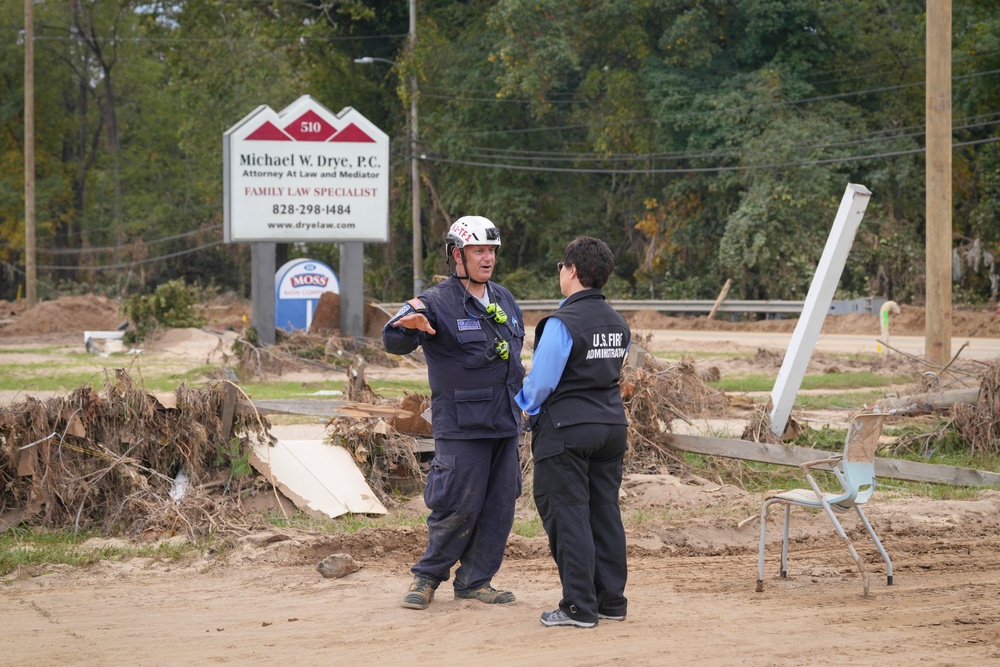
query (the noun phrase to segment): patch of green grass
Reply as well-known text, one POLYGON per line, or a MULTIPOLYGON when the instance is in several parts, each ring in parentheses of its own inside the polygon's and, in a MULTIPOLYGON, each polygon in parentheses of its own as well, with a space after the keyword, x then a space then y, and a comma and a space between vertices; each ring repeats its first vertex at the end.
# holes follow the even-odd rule
MULTIPOLYGON (((687 452, 678 452, 682 462, 697 474, 722 484, 734 485, 750 493, 762 493, 768 490, 800 487, 807 483, 797 467, 761 463, 687 452)), ((816 458, 822 458, 825 454, 819 453, 816 458)))
POLYGON ((83 545, 88 539, 101 536, 97 531, 55 531, 18 526, 0 534, 0 576, 4 576, 23 568, 41 568, 56 564, 75 565, 89 565, 105 560, 122 561, 137 557, 148 557, 177 560, 197 552, 201 547, 194 543, 173 544, 164 542, 146 544, 89 548, 83 545))
MULTIPOLYGON (((867 371, 839 373, 826 373, 815 375, 807 375, 803 378, 800 389, 805 390, 842 390, 859 388, 886 387, 915 382, 916 376, 887 376, 867 371)), ((756 374, 730 376, 708 383, 711 387, 729 392, 752 392, 769 391, 774 387, 775 377, 770 375, 756 374)))
MULTIPOLYGON (((202 364, 190 368, 182 372, 172 372, 163 376, 162 382, 176 386, 182 382, 192 385, 214 379, 218 376, 219 370, 218 365, 206 364, 202 364)), ((138 369, 145 379, 146 374, 156 369, 142 367, 138 369)), ((152 379, 154 383, 162 380, 154 375, 152 379)))
POLYGON ((0 379, 0 390, 9 391, 20 391, 29 395, 32 391, 69 391, 84 386, 90 386, 97 390, 103 389, 106 376, 103 369, 96 371, 92 368, 83 368, 77 370, 54 364, 26 364, 6 368, 0 379))
MULTIPOLYGON (((0 391, 19 391, 29 396, 33 392, 47 391, 68 392, 84 386, 89 386, 97 391, 102 391, 108 378, 114 379, 112 367, 95 371, 92 367, 82 368, 78 371, 67 369, 65 364, 54 362, 45 364, 25 364, 9 368, 0 378, 0 391)), ((173 392, 181 383, 196 385, 204 381, 218 369, 209 365, 204 365, 193 368, 181 373, 173 372, 165 373, 159 372, 154 368, 141 368, 133 371, 133 375, 142 377, 144 390, 151 392, 173 392)))
POLYGON ((412 394, 417 393, 429 396, 431 392, 428 381, 418 380, 375 380, 368 383, 374 391, 381 396, 388 398, 401 398, 407 393, 412 394))
POLYGON ((865 391, 855 391, 830 394, 798 394, 794 402, 794 409, 801 410, 817 410, 830 409, 845 410, 858 409, 862 406, 871 404, 880 399, 885 397, 885 390, 872 389, 865 391))
POLYGON ((344 380, 332 380, 330 381, 300 382, 285 381, 275 382, 250 382, 240 385, 241 389, 253 399, 281 399, 296 398, 326 400, 336 400, 343 399, 344 380))
POLYGON ((530 519, 521 519, 515 518, 514 524, 512 529, 512 533, 527 538, 533 538, 545 535, 541 518, 536 515, 530 519))
POLYGON ((65 354, 65 348, 60 346, 61 347, 48 346, 50 347, 39 347, 35 348, 29 347, 22 347, 0 348, 0 355, 7 354, 29 354, 52 355, 57 354, 61 355, 65 354))
POLYGON ((831 389, 836 390, 875 387, 887 387, 902 384, 909 384, 917 381, 917 375, 908 374, 887 376, 867 371, 858 371, 856 372, 824 373, 817 375, 808 375, 804 377, 801 387, 808 390, 813 389, 831 389))

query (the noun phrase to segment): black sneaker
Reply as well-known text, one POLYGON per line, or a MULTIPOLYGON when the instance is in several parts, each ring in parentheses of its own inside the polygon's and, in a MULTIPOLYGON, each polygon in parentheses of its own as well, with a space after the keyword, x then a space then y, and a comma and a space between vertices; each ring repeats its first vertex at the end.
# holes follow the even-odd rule
POLYGON ((571 626, 581 628, 592 628, 596 626, 597 622, 588 622, 576 620, 569 616, 562 609, 557 609, 552 611, 542 612, 540 619, 542 624, 549 627, 558 626, 571 626))
POLYGON ((427 608, 434 597, 435 591, 438 585, 436 581, 418 576, 419 577, 415 577, 403 599, 402 607, 406 608, 422 610, 427 608))

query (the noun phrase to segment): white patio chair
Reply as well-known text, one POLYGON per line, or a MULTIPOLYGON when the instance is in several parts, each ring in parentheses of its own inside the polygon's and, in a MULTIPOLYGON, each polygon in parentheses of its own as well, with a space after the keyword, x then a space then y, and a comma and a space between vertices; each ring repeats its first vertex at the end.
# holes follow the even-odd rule
POLYGON ((757 592, 763 591, 766 521, 768 508, 776 503, 785 505, 785 511, 780 573, 782 578, 787 577, 787 565, 790 513, 792 506, 822 508, 833 523, 838 534, 846 543, 851 556, 862 574, 865 598, 869 591, 868 573, 852 542, 835 515, 855 508, 887 567, 887 585, 893 585, 893 573, 891 560, 861 507, 871 498, 876 487, 874 469, 875 453, 886 414, 865 413, 851 419, 842 454, 799 464, 811 488, 772 493, 766 498, 761 511, 757 592), (837 477, 844 490, 840 493, 827 493, 821 491, 812 474, 814 468, 831 472, 837 477))

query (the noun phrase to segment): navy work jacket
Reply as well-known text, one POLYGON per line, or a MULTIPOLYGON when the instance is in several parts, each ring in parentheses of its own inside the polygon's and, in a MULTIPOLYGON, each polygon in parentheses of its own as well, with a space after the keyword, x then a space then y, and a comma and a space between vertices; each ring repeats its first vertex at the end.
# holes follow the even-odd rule
POLYGON ((521 388, 525 374, 521 356, 525 332, 521 312, 510 291, 490 281, 486 286, 492 302, 498 304, 508 316, 506 324, 497 323, 457 277, 453 276, 446 281, 430 288, 404 305, 382 330, 382 341, 387 352, 405 355, 421 345, 427 361, 429 382, 432 394, 432 430, 435 438, 464 439, 500 438, 518 435, 521 431, 520 408, 513 398, 521 388), (424 314, 437 333, 431 335, 423 331, 392 326, 401 317, 415 312, 424 314), (495 348, 497 341, 507 341, 509 353, 507 360, 486 353, 495 348))

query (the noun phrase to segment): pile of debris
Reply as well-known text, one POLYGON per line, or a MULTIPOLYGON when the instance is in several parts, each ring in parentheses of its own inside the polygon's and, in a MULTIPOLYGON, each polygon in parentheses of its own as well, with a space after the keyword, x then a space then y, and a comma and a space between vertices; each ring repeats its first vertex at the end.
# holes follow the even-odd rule
MULTIPOLYGON (((0 521, 8 525, 18 521, 55 528, 96 528, 129 534, 179 532, 195 537, 203 534, 247 531, 247 518, 241 503, 242 491, 267 483, 252 472, 251 460, 255 447, 272 442, 269 423, 232 381, 218 380, 199 390, 181 384, 171 397, 156 397, 139 386, 124 368, 108 373, 102 394, 85 385, 64 398, 30 399, 0 409, 0 521)), ((345 392, 350 403, 337 406, 336 416, 327 423, 330 444, 345 448, 382 504, 392 506, 421 489, 433 447, 428 421, 422 416, 430 406, 429 396, 407 393, 400 402, 379 396, 364 379, 368 360, 381 364, 399 363, 383 351, 360 342, 300 334, 286 338, 281 345, 259 348, 248 342, 244 350, 271 373, 293 363, 335 363, 347 376, 345 392)), ((689 421, 724 414, 731 408, 726 393, 708 387, 706 375, 690 358, 671 365, 661 362, 634 345, 622 374, 621 389, 629 425, 629 449, 624 462, 625 473, 670 473, 681 477, 691 470, 667 442, 675 420, 689 421)), ((1000 362, 990 366, 978 389, 978 401, 954 405, 952 412, 954 428, 976 453, 995 455, 1000 449, 1000 362)), ((760 406, 742 438, 764 441, 769 434, 766 409, 760 406)), ((529 434, 522 443, 525 476, 530 474, 529 434)))
POLYGON ((237 374, 243 380, 281 374, 310 367, 342 372, 359 358, 363 359, 368 363, 394 368, 398 363, 382 349, 380 342, 374 339, 355 337, 343 337, 299 331, 288 333, 280 332, 276 344, 263 346, 256 337, 254 330, 250 329, 239 336, 233 344, 233 351, 238 363, 237 374))
MULTIPOLYGON (((387 507, 398 503, 398 496, 411 495, 423 488, 428 464, 421 462, 419 450, 432 451, 432 447, 419 447, 419 441, 430 441, 430 424, 421 416, 430 406, 430 397, 417 393, 406 395, 398 406, 399 412, 389 420, 379 417, 358 418, 344 417, 333 418, 326 426, 332 434, 330 443, 346 448, 364 475, 369 486, 387 507)), ((384 401, 365 384, 373 402, 384 401)))
POLYGON ((666 365, 639 349, 630 351, 630 363, 624 367, 621 381, 623 398, 629 423, 629 448, 624 463, 625 473, 659 471, 665 467, 671 472, 686 468, 675 452, 664 444, 662 435, 671 431, 671 424, 676 418, 689 422, 700 417, 725 413, 728 401, 724 392, 709 387, 703 380, 691 359, 683 358, 676 364, 666 365))
POLYGON ((101 528, 136 534, 146 531, 188 533, 191 537, 236 525, 241 514, 239 490, 252 483, 248 461, 253 439, 266 440, 270 425, 230 382, 218 382, 199 390, 182 384, 171 397, 157 398, 137 384, 125 369, 117 369, 106 376, 103 394, 86 385, 66 396, 40 400, 32 397, 0 409, 0 515, 7 526, 20 521, 48 527, 101 528), (210 495, 207 491, 221 487, 227 493, 210 495))
POLYGON ((952 408, 953 423, 958 434, 969 446, 973 454, 984 456, 995 456, 1000 454, 1000 360, 996 360, 993 364, 989 366, 981 381, 975 403, 955 403, 952 408))
MULTIPOLYGON (((636 347, 622 375, 622 392, 629 425, 629 449, 624 462, 625 473, 687 470, 676 452, 664 444, 663 434, 671 430, 671 422, 676 419, 690 420, 725 411, 727 403, 725 393, 708 387, 691 359, 683 359, 677 364, 665 365, 636 347)), ((408 394, 396 406, 404 415, 387 420, 368 416, 334 418, 327 425, 332 434, 332 443, 347 448, 366 477, 366 481, 384 504, 392 505, 394 497, 420 488, 426 471, 426 462, 421 462, 419 444, 430 440, 430 424, 420 416, 430 407, 430 398, 420 394, 408 394)), ((354 401, 365 395, 372 404, 390 403, 370 390, 356 366, 350 376, 360 379, 352 393, 354 401)), ((530 434, 526 434, 522 444, 523 473, 531 475, 530 434)))

